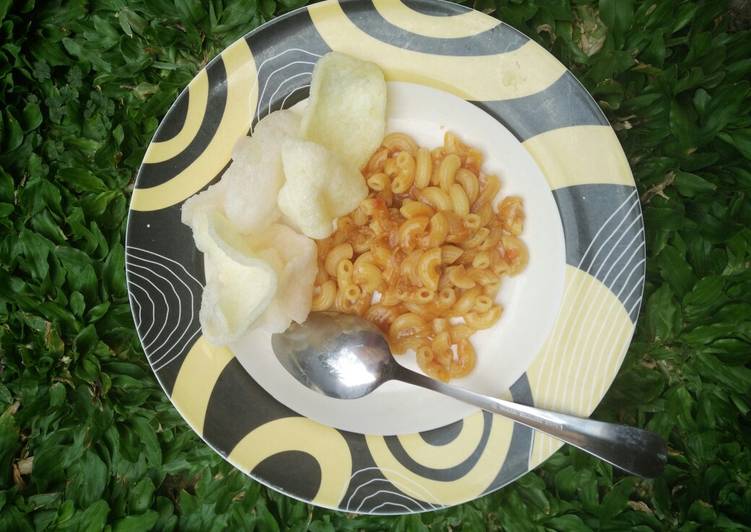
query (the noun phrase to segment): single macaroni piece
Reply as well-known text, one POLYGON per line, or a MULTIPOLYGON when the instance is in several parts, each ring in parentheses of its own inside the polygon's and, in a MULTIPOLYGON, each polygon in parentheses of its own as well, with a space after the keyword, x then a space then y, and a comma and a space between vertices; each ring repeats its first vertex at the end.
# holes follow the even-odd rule
POLYGON ((387 175, 383 173, 377 173, 368 178, 367 183, 370 189, 380 192, 388 189, 390 185, 390 181, 387 175))
POLYGON ((429 217, 433 215, 435 211, 430 206, 418 201, 410 200, 405 200, 400 209, 400 213, 406 218, 413 218, 419 216, 427 216, 429 217))
POLYGON ((455 178, 456 182, 461 185, 468 197, 469 201, 473 203, 477 199, 479 192, 479 181, 477 176, 471 171, 465 168, 460 168, 457 172, 455 178))
POLYGON ((405 134, 396 132, 397 133, 391 133, 385 136, 382 142, 382 146, 390 153, 405 152, 409 154, 415 154, 418 148, 417 145, 412 138, 405 134))
POLYGON ((424 148, 419 148, 417 152, 416 159, 415 177, 414 184, 416 188, 424 188, 429 185, 432 173, 432 159, 429 151, 424 148))
POLYGON ((353 278, 354 282, 358 284, 367 293, 372 293, 381 289, 383 282, 382 274, 378 267, 370 262, 361 262, 355 266, 353 278))
POLYGON ((477 330, 490 328, 492 326, 500 319, 502 311, 499 305, 495 305, 485 312, 469 312, 464 315, 464 322, 470 327, 477 330))
POLYGON ((431 206, 437 210, 445 210, 447 211, 452 209, 452 202, 450 197, 446 191, 434 186, 430 186, 419 191, 418 198, 431 206))
POLYGON ((454 184, 455 174, 461 165, 461 161, 458 155, 451 153, 442 160, 438 172, 438 183, 441 189, 448 193, 450 187, 454 184))
POLYGON ((431 150, 420 146, 405 133, 390 133, 362 168, 369 194, 355 210, 337 219, 336 230, 327 238, 317 241, 319 269, 313 299, 313 310, 331 309, 361 315, 383 330, 395 355, 414 349, 419 367, 427 374, 443 381, 468 375, 476 365, 476 353, 470 339, 475 331, 492 327, 501 318, 503 309, 496 299, 504 275, 515 275, 524 269, 528 260, 528 250, 521 238, 525 219, 522 199, 512 195, 497 201, 501 183, 498 177, 482 173, 483 154, 464 143, 453 133, 446 133, 443 146, 431 150))
POLYGON ((325 282, 315 287, 312 303, 312 311, 324 311, 329 309, 334 303, 336 296, 336 292, 337 288, 336 283, 332 280, 326 280, 325 282))
POLYGON ((336 273, 337 284, 340 289, 347 289, 348 287, 353 285, 353 265, 351 261, 347 259, 343 259, 337 264, 336 273))
POLYGON ((449 194, 453 207, 454 212, 459 215, 466 218, 470 213, 470 205, 468 196, 461 184, 453 183, 449 187, 449 194))
POLYGON ((441 210, 432 216, 430 220, 430 229, 426 237, 423 237, 422 242, 425 247, 432 247, 441 246, 445 241, 449 232, 448 220, 445 214, 441 210))
POLYGON ((404 249, 412 249, 416 244, 417 237, 424 233, 426 228, 431 221, 426 216, 416 216, 405 221, 399 226, 398 233, 399 245, 404 249))
POLYGON ((340 262, 346 259, 352 259, 353 255, 353 248, 351 244, 347 243, 342 243, 330 250, 326 256, 325 265, 325 271, 331 276, 337 276, 337 272, 340 262))
POLYGON ((464 252, 462 248, 452 245, 443 245, 442 248, 442 264, 452 264, 460 258, 464 252))

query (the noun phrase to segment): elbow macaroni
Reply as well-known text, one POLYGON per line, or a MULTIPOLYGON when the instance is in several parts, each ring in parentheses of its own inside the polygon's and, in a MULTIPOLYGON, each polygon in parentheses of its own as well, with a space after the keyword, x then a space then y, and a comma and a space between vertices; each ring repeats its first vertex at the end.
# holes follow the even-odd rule
POLYGON ((405 133, 390 133, 362 170, 370 193, 355 211, 337 220, 337 230, 328 238, 317 242, 319 270, 313 295, 313 310, 334 310, 361 315, 384 331, 395 355, 415 349, 417 364, 427 374, 442 381, 466 376, 476 365, 476 354, 470 338, 475 331, 492 327, 501 317, 503 310, 496 297, 504 275, 515 275, 524 269, 528 260, 528 250, 521 238, 525 218, 522 198, 507 196, 495 207, 500 184, 498 177, 481 173, 483 157, 480 152, 466 145, 453 133, 446 133, 443 146, 431 150, 419 146, 405 133))
POLYGON ((333 277, 337 276, 337 271, 340 261, 351 259, 354 252, 351 244, 347 243, 336 245, 325 257, 325 269, 327 273, 333 277))
POLYGON ((454 153, 449 153, 442 161, 439 167, 438 174, 438 182, 440 187, 443 191, 448 192, 450 188, 454 183, 456 174, 461 164, 459 156, 454 153))
POLYGON ((416 159, 415 176, 414 183, 417 188, 426 188, 430 183, 432 172, 432 159, 430 153, 424 148, 420 148, 417 152, 416 159))
POLYGON ((469 199, 463 187, 457 183, 453 183, 449 188, 449 194, 452 204, 454 212, 459 215, 466 218, 470 213, 470 208, 469 199))
POLYGON ((443 189, 433 186, 422 189, 419 193, 419 198, 435 209, 441 211, 448 211, 452 209, 452 202, 450 196, 443 189))

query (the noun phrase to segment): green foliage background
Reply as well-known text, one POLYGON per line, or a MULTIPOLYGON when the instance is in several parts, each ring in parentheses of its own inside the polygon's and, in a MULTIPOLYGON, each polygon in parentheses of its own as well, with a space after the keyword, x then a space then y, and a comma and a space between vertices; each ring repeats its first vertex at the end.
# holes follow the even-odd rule
POLYGON ((123 267, 124 222, 136 169, 161 116, 198 69, 234 39, 278 13, 298 6, 301 0, 100 0, 82 1, 0 0, 0 443, 0 530, 314 530, 669 530, 746 529, 751 523, 751 201, 751 32, 747 30, 748 2, 661 0, 480 0, 475 6, 495 13, 538 41, 568 65, 601 104, 618 133, 633 168, 644 205, 648 244, 646 301, 634 343, 619 376, 595 416, 651 428, 668 438, 671 456, 664 476, 652 482, 625 476, 571 448, 563 449, 542 467, 501 491, 459 507, 417 516, 387 518, 354 516, 313 508, 263 488, 226 464, 196 437, 176 413, 156 383, 140 349, 129 313, 123 267))

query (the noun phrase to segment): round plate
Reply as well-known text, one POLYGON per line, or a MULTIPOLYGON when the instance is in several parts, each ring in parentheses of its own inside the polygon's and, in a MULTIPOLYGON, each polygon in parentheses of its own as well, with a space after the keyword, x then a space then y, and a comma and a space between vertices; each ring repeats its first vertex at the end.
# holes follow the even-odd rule
MULTIPOLYGON (((430 0, 325 1, 279 17, 231 45, 197 75, 166 115, 146 153, 132 197, 127 236, 126 267, 133 317, 150 365, 178 411, 202 438, 235 466, 270 487, 314 504, 352 512, 393 514, 426 511, 470 500, 503 486, 548 458, 561 443, 499 416, 468 410, 461 419, 430 430, 366 433, 334 428, 302 415, 274 398, 243 366, 230 350, 212 347, 201 337, 198 313, 204 277, 202 256, 195 248, 189 228, 180 223, 181 202, 218 179, 229 164, 233 142, 270 111, 293 106, 307 97, 311 73, 318 57, 335 49, 379 64, 389 81, 416 84, 454 95, 483 111, 513 136, 545 178, 552 209, 563 236, 560 300, 548 331, 539 327, 540 342, 508 387, 513 400, 583 416, 592 413, 614 378, 634 332, 644 285, 644 233, 639 201, 629 166, 616 137, 598 106, 570 72, 535 42, 495 19, 452 3, 430 0)), ((461 127, 445 124, 462 135, 461 127)))

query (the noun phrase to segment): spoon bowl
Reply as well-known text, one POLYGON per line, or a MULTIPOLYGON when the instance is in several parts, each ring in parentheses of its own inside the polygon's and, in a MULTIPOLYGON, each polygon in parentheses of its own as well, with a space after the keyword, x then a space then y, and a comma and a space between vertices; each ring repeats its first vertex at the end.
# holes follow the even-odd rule
POLYGON ((330 397, 341 399, 355 399, 365 396, 387 381, 393 379, 398 364, 391 355, 389 347, 380 330, 371 322, 352 315, 330 312, 315 312, 302 324, 293 323, 284 333, 272 335, 272 348, 278 359, 288 372, 306 387, 330 397))

